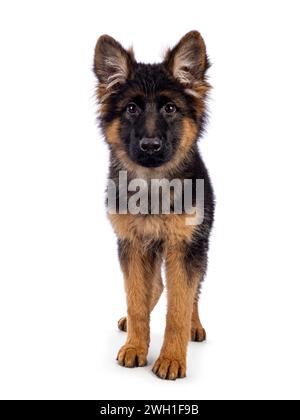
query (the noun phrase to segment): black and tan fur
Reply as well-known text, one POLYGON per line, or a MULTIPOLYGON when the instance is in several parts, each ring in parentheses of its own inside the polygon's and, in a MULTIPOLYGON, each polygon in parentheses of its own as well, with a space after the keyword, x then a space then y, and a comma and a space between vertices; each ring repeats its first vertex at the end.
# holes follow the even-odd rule
POLYGON ((119 171, 127 170, 129 180, 143 177, 148 183, 153 179, 204 179, 204 219, 201 225, 190 225, 186 223, 187 214, 162 214, 154 215, 110 214, 109 218, 118 238, 120 264, 124 275, 128 309, 127 316, 119 321, 119 328, 127 332, 126 344, 119 351, 117 359, 120 365, 130 367, 146 365, 150 336, 149 323, 150 315, 162 292, 161 267, 165 261, 168 305, 164 342, 160 354, 153 367, 153 372, 162 379, 174 379, 186 376, 186 357, 188 340, 203 342, 207 336, 201 324, 198 312, 198 299, 201 283, 206 271, 209 236, 213 221, 214 205, 213 193, 208 174, 198 150, 197 143, 205 124, 205 101, 209 86, 204 75, 209 66, 204 42, 199 32, 193 31, 185 35, 175 47, 167 52, 161 64, 137 64, 132 50, 125 50, 117 41, 106 35, 100 37, 95 48, 94 70, 98 80, 97 95, 100 106, 100 121, 102 130, 110 150, 110 179, 118 180, 119 171), (145 152, 142 146, 144 139, 152 145, 155 138, 158 145, 155 153, 145 152))

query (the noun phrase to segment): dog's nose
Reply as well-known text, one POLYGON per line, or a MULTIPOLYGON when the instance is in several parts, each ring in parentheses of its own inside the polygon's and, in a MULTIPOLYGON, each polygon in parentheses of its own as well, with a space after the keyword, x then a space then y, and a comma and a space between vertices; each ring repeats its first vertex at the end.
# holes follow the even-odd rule
POLYGON ((139 144, 141 150, 146 153, 151 154, 158 152, 161 149, 162 145, 162 141, 158 137, 152 138, 146 138, 146 137, 142 139, 139 144))

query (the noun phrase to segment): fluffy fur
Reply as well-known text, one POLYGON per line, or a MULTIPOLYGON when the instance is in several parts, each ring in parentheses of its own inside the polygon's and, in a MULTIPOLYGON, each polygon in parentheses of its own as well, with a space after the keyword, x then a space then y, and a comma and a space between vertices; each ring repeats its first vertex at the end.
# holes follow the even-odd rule
MULTIPOLYGON (((197 140, 202 134, 206 119, 205 102, 209 86, 205 77, 209 64, 203 39, 196 30, 185 35, 175 47, 167 51, 163 62, 159 64, 149 64, 137 63, 132 50, 127 51, 114 39, 106 35, 100 37, 95 48, 94 71, 98 79, 97 94, 100 106, 99 119, 101 128, 110 150, 110 178, 117 181, 120 170, 128 171, 128 182, 135 178, 142 178, 149 183, 153 179, 192 179, 195 186, 196 179, 203 179, 205 188, 203 224, 192 226, 186 223, 187 214, 152 215, 110 214, 109 217, 118 239, 120 265, 124 274, 128 311, 126 316, 119 321, 119 328, 127 332, 126 344, 119 351, 117 359, 120 365, 128 367, 142 366, 146 365, 150 336, 149 326, 150 314, 162 293, 161 266, 164 261, 166 266, 166 283, 168 291, 168 306, 165 336, 160 355, 153 367, 153 372, 162 379, 173 379, 186 376, 186 353, 189 339, 196 341, 204 341, 207 335, 201 324, 198 312, 198 300, 200 285, 206 271, 209 236, 213 221, 214 203, 212 186, 205 166, 198 151, 197 140)), ((195 204, 195 190, 192 203, 195 204)))

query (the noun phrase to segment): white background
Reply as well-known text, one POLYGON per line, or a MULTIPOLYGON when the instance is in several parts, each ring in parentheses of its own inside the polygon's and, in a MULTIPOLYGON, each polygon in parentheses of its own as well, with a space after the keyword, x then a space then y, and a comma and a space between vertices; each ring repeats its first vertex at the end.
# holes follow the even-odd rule
POLYGON ((30 399, 147 399, 151 398, 192 399, 282 399, 300 397, 299 380, 300 375, 299 296, 300 292, 299 243, 300 228, 299 167, 300 120, 299 116, 300 78, 299 42, 300 34, 298 1, 198 1, 189 0, 179 1, 10 1, 1 1, 0 10, 0 358, 0 397, 30 399), (174 382, 162 381, 151 374, 151 365, 158 355, 163 336, 166 306, 165 295, 153 314, 149 367, 131 370, 119 367, 114 359, 126 336, 117 330, 117 321, 125 312, 125 299, 116 250, 116 240, 105 216, 104 193, 108 168, 108 151, 96 128, 94 90, 95 80, 91 70, 94 46, 99 35, 107 32, 127 46, 134 44, 137 60, 153 62, 159 61, 164 48, 177 42, 182 35, 193 29, 201 30, 213 65, 209 73, 213 90, 210 103, 210 123, 201 148, 215 187, 217 199, 216 221, 212 239, 208 275, 203 288, 201 311, 209 340, 204 344, 192 343, 189 348, 188 378, 174 382))

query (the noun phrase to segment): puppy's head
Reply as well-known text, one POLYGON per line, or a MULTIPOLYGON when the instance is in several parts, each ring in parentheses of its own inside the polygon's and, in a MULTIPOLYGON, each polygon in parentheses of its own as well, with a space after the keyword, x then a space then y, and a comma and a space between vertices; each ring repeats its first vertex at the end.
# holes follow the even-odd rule
POLYGON ((105 35, 101 36, 96 44, 94 62, 94 71, 98 79, 97 95, 101 105, 100 121, 105 137, 111 148, 118 157, 129 165, 153 168, 180 163, 194 146, 204 121, 205 109, 205 98, 209 87, 205 79, 205 73, 209 65, 204 42, 200 34, 195 30, 185 35, 175 47, 167 51, 163 62, 159 64, 142 64, 136 62, 132 50, 125 50, 119 43, 109 36, 105 35))

